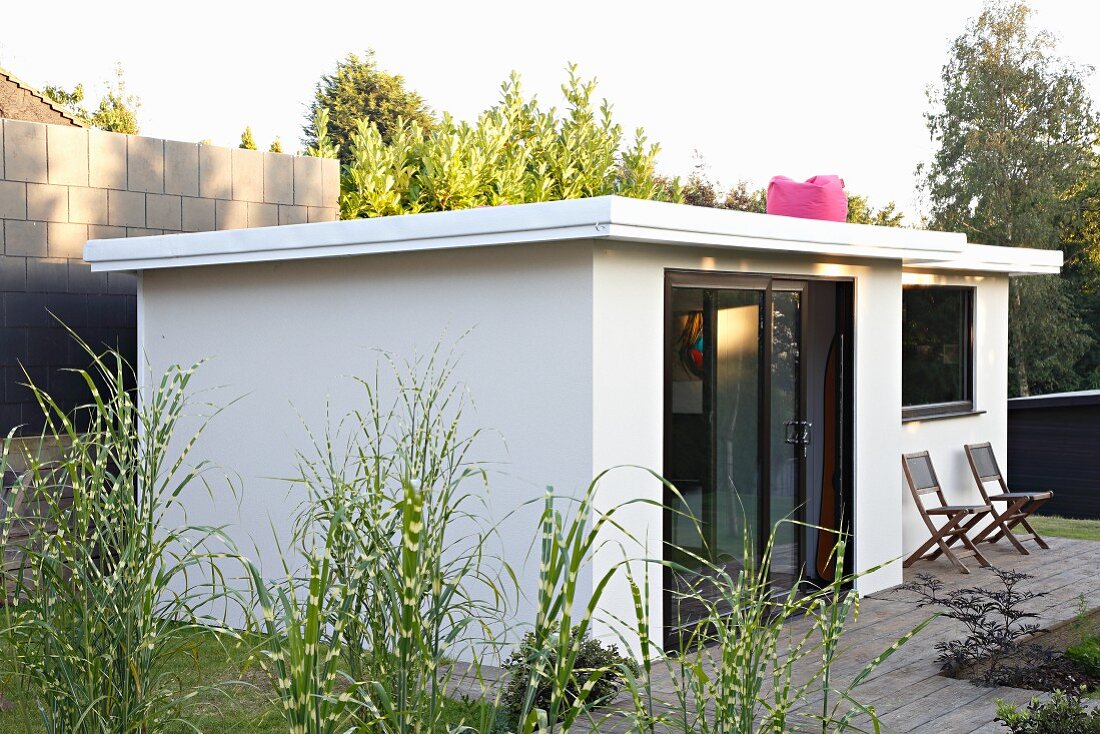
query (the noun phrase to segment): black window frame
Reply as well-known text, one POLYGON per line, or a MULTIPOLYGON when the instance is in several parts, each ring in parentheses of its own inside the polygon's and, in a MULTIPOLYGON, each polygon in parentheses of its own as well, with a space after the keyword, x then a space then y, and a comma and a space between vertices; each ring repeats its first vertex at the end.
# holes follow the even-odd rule
POLYGON ((902 415, 903 421, 974 414, 980 412, 976 410, 975 397, 975 315, 976 287, 964 285, 932 284, 903 284, 903 300, 905 291, 912 290, 947 290, 965 293, 963 307, 967 333, 962 341, 966 355, 961 355, 960 364, 964 372, 963 379, 964 399, 957 401, 911 405, 904 405, 904 353, 902 371, 903 380, 902 389, 903 396, 902 415))

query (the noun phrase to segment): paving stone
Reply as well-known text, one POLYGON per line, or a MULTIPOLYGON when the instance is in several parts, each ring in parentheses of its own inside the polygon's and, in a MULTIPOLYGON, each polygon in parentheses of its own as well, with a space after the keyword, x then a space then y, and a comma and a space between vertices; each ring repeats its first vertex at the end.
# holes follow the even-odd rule
POLYGON ((47 182, 46 125, 42 124, 6 119, 3 124, 5 165, 4 163, 5 178, 14 181, 47 182))
POLYGON ((337 209, 326 207, 308 207, 308 222, 315 222, 335 221, 337 218, 337 209))
POLYGON ((173 195, 148 194, 146 200, 146 222, 149 227, 179 231, 182 231, 182 197, 173 195))
POLYGON ((89 229, 87 224, 49 222, 47 230, 47 253, 49 257, 73 258, 82 259, 84 246, 88 239, 89 229))
POLYGON ((278 211, 279 205, 253 202, 248 202, 247 207, 247 224, 249 228, 258 227, 277 226, 279 222, 278 211))
POLYGON ((45 257, 47 253, 47 226, 45 222, 4 220, 4 254, 34 257, 45 257))
POLYGON ((259 151, 235 148, 231 150, 232 168, 232 199, 240 201, 260 202, 264 200, 264 154, 259 151))
POLYGON ((165 179, 164 190, 166 194, 173 194, 187 196, 199 196, 199 145, 194 143, 187 143, 175 141, 165 141, 165 179))
POLYGON ((279 225, 307 223, 308 219, 308 208, 304 206, 284 205, 279 205, 279 225))
POLYGON ((67 289, 67 258, 51 258, 28 258, 27 287, 27 292, 52 293, 64 293, 67 289))
POLYGON ((123 190, 127 188, 127 136, 122 134, 93 129, 88 129, 89 168, 89 185, 93 187, 123 190))
POLYGON ((0 219, 27 219, 26 183, 13 181, 0 181, 0 219))
POLYGON ((337 159, 321 159, 322 206, 334 208, 339 208, 340 182, 340 161, 337 159))
POLYGON ((265 153, 263 177, 264 195, 263 200, 268 203, 290 205, 294 203, 294 157, 286 154, 272 153, 265 153))
POLYGON ((129 136, 127 144, 128 190, 155 193, 164 193, 164 140, 140 136, 129 136))
POLYGON ((182 229, 187 232, 200 231, 210 231, 215 229, 215 200, 186 197, 182 198, 182 229))
POLYGON ((69 187, 69 221, 78 223, 104 225, 108 224, 108 193, 105 189, 91 188, 69 187))
POLYGON ((58 222, 69 222, 69 196, 68 187, 48 184, 27 183, 27 218, 36 220, 58 222))
POLYGON ((206 198, 219 199, 230 199, 232 195, 232 167, 231 150, 215 146, 199 145, 199 196, 206 198))
POLYGON ((89 227, 89 239, 109 239, 126 237, 126 227, 112 226, 93 225, 89 227))
POLYGON ((89 167, 88 130, 84 128, 58 125, 46 125, 47 139, 48 182, 53 184, 77 186, 87 186, 89 181, 89 167))
POLYGON ((110 190, 108 194, 108 223, 113 226, 142 227, 146 225, 146 198, 144 193, 127 191, 120 191, 110 190))
POLYGON ((323 195, 322 159, 308 156, 299 156, 294 158, 294 204, 316 207, 322 207, 326 204, 323 195))
MULTIPOLYGON (((27 257, 13 257, 0 255, 0 291, 24 291, 26 287, 27 257)), ((0 223, 0 242, 2 242, 3 227, 0 223)))
POLYGON ((248 226, 246 202, 227 200, 216 200, 215 205, 215 224, 217 230, 244 228, 248 226))

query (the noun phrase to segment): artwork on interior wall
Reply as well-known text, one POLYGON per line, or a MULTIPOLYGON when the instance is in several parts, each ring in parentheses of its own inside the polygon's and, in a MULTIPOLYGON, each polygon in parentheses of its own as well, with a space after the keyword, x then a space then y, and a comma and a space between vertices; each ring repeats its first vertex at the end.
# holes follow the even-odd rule
POLYGON ((701 309, 674 313, 676 339, 674 345, 674 353, 677 357, 673 363, 671 376, 673 409, 674 413, 702 413, 705 344, 703 322, 703 315, 701 309))

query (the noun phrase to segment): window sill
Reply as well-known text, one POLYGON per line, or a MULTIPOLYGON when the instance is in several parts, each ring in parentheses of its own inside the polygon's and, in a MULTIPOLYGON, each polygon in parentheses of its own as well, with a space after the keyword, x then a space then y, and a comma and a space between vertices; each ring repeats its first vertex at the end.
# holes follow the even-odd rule
POLYGON ((973 409, 963 409, 961 410, 950 410, 942 412, 934 412, 922 414, 908 415, 903 414, 902 419, 902 423, 913 423, 925 421, 931 421, 982 415, 988 411, 973 409))

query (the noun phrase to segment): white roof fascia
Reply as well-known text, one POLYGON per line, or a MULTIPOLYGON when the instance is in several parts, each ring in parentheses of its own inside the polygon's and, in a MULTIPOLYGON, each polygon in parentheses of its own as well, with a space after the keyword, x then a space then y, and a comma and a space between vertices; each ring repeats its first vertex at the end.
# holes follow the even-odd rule
MULTIPOLYGON (((761 250, 840 257, 890 259, 921 267, 985 270, 1007 267, 1013 272, 1029 272, 1030 260, 981 263, 986 251, 967 244, 963 234, 861 225, 711 209, 616 197, 593 198, 368 219, 107 240, 89 240, 83 255, 95 271, 128 271, 193 266, 287 260, 584 239, 604 239, 702 247, 761 250)), ((986 248, 991 256, 1012 248, 986 248)), ((1042 272, 1055 265, 1043 259, 1042 272)))
POLYGON ((974 244, 968 244, 957 257, 933 262, 924 262, 905 260, 905 265, 914 265, 914 270, 935 270, 998 273, 1013 275, 1058 274, 1065 258, 1060 250, 1048 250, 1032 248, 994 246, 974 244))

